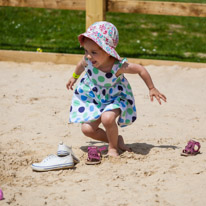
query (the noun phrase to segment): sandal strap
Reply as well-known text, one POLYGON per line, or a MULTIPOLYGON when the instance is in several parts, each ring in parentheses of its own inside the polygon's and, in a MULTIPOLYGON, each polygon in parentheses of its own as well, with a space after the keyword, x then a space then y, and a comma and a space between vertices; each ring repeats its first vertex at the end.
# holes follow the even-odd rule
POLYGON ((193 150, 194 152, 198 152, 200 148, 201 147, 199 142, 195 142, 193 145, 193 150), (197 149, 195 151, 195 146, 197 146, 197 149))
POLYGON ((107 148, 108 147, 104 146, 97 149, 100 151, 100 152, 106 150, 107 148))
POLYGON ((88 147, 88 159, 91 160, 100 160, 100 155, 96 147, 88 147))
POLYGON ((189 154, 193 154, 199 152, 200 147, 201 147, 199 142, 192 140, 190 140, 183 151, 185 153, 189 154), (199 147, 195 150, 195 146, 199 147))
POLYGON ((99 148, 95 146, 92 146, 88 147, 88 159, 91 160, 98 160, 98 162, 101 158, 101 151, 106 150, 106 146, 99 148))

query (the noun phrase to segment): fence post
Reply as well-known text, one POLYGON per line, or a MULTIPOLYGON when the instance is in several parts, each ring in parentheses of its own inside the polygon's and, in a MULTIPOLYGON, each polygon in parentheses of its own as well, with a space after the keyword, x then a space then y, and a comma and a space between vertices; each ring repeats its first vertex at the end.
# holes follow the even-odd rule
POLYGON ((86 29, 92 24, 95 22, 100 21, 104 21, 106 18, 106 0, 86 0, 86 29))

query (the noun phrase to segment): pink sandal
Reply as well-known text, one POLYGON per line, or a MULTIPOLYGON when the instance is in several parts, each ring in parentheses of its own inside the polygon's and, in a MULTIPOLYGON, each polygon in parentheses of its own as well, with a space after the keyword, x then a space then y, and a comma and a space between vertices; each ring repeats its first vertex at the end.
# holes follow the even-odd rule
POLYGON ((182 151, 181 155, 184 156, 193 156, 199 154, 201 153, 199 152, 201 145, 200 147, 200 143, 193 140, 190 140, 183 151, 182 151), (194 148, 197 147, 197 149, 194 148))
POLYGON ((99 148, 95 146, 90 146, 92 147, 88 147, 88 157, 86 163, 88 165, 93 165, 100 164, 101 162, 102 154, 101 156, 101 151, 106 150, 106 147, 103 147, 99 148))

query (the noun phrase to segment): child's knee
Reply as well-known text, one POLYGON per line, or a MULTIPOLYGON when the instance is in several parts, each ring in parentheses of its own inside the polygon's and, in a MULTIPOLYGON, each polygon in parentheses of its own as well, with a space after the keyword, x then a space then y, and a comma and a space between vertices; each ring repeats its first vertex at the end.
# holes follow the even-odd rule
POLYGON ((101 121, 104 126, 104 127, 108 127, 114 124, 115 122, 116 117, 113 113, 107 112, 106 112, 102 114, 101 117, 101 121))
POLYGON ((81 125, 81 129, 83 133, 83 134, 89 137, 92 137, 93 136, 95 132, 93 128, 88 124, 83 124, 81 125))

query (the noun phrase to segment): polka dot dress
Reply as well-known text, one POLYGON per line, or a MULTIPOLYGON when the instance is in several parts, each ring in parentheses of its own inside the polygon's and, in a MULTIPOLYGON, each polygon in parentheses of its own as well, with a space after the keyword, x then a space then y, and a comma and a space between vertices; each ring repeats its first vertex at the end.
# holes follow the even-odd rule
POLYGON ((110 111, 118 108, 122 111, 118 119, 118 126, 123 127, 132 124, 136 119, 136 110, 135 103, 131 87, 129 83, 122 73, 118 78, 114 75, 126 60, 124 59, 120 61, 116 61, 112 68, 111 72, 107 73, 103 72, 92 66, 92 63, 88 60, 86 60, 87 64, 85 68, 86 73, 79 83, 75 89, 73 96, 70 111, 69 123, 78 123, 91 122, 96 120, 100 117, 102 113, 106 111, 110 111))

